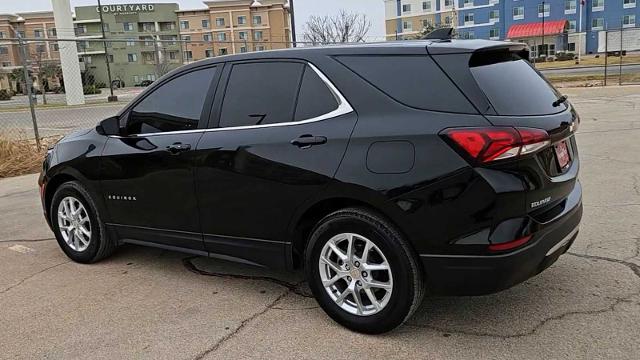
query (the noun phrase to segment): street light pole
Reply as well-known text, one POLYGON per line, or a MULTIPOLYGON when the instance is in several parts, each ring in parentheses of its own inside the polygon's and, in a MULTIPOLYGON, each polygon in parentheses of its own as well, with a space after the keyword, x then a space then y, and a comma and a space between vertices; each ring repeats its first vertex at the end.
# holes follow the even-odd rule
POLYGON ((294 4, 294 0, 289 0, 290 9, 291 29, 292 42, 293 47, 297 47, 297 38, 296 34, 295 17, 294 4))
POLYGON ((117 101, 117 96, 114 96, 113 90, 113 86, 111 74, 109 57, 107 49, 106 34, 105 34, 103 17, 102 8, 100 0, 97 0, 98 4, 98 9, 100 20, 101 31, 103 39, 103 44, 105 56, 105 61, 107 69, 108 77, 110 92, 110 96, 108 97, 108 101, 111 102, 117 101))
POLYGON ((545 55, 545 60, 546 62, 547 52, 545 48, 545 31, 544 27, 545 23, 545 1, 542 1, 542 45, 541 45, 545 55))

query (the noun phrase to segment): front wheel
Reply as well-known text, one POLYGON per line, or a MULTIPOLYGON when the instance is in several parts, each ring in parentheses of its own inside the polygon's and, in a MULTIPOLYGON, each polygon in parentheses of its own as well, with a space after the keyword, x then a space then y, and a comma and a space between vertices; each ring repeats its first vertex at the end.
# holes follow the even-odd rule
POLYGON ((98 209, 87 190, 78 182, 73 181, 62 184, 53 195, 50 211, 52 227, 59 245, 66 255, 74 261, 82 263, 92 263, 100 260, 112 254, 116 246, 112 240, 107 237, 104 226, 101 221, 98 209))
POLYGON ((368 210, 354 208, 336 211, 322 219, 313 231, 306 253, 305 266, 307 279, 313 293, 320 305, 330 317, 347 328, 360 332, 373 334, 387 332, 404 323, 417 308, 421 301, 424 293, 423 277, 415 255, 407 243, 393 225, 380 216, 368 210))

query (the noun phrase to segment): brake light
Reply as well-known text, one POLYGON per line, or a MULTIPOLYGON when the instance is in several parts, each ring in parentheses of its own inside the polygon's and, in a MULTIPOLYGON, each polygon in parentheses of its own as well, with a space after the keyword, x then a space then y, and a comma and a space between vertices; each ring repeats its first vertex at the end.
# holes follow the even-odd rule
POLYGON ((489 245, 489 250, 492 251, 504 251, 513 249, 521 246, 528 242, 531 239, 532 235, 529 235, 515 240, 504 243, 494 244, 489 245))
POLYGON ((497 160, 512 158, 522 155, 530 154, 543 148, 550 144, 550 139, 548 134, 545 130, 530 128, 498 127, 491 127, 487 128, 453 128, 444 130, 442 134, 452 141, 467 154, 472 158, 479 163, 488 163, 497 160))

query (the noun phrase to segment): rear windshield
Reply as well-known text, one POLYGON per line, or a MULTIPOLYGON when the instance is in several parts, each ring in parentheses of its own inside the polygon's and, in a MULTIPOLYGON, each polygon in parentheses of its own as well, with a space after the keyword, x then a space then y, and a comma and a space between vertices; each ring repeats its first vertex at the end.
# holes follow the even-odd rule
POLYGON ((544 115, 557 113, 566 110, 564 103, 554 108, 553 104, 560 96, 556 90, 525 60, 518 55, 508 51, 475 53, 470 60, 470 68, 472 75, 499 115, 544 115))

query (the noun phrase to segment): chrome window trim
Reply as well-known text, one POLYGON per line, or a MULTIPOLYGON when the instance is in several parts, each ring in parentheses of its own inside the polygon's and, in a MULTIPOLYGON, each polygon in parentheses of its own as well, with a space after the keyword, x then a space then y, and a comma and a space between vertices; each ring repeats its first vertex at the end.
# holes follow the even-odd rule
POLYGON ((174 131, 153 133, 136 134, 128 136, 111 135, 108 137, 119 138, 125 138, 146 137, 162 135, 182 134, 191 133, 221 131, 252 129, 263 128, 297 125, 321 121, 348 114, 354 111, 352 107, 347 100, 329 79, 314 65, 309 62, 305 62, 319 77, 325 84, 333 94, 339 106, 334 110, 325 114, 312 118, 299 121, 293 121, 280 123, 256 125, 217 128, 174 131))

